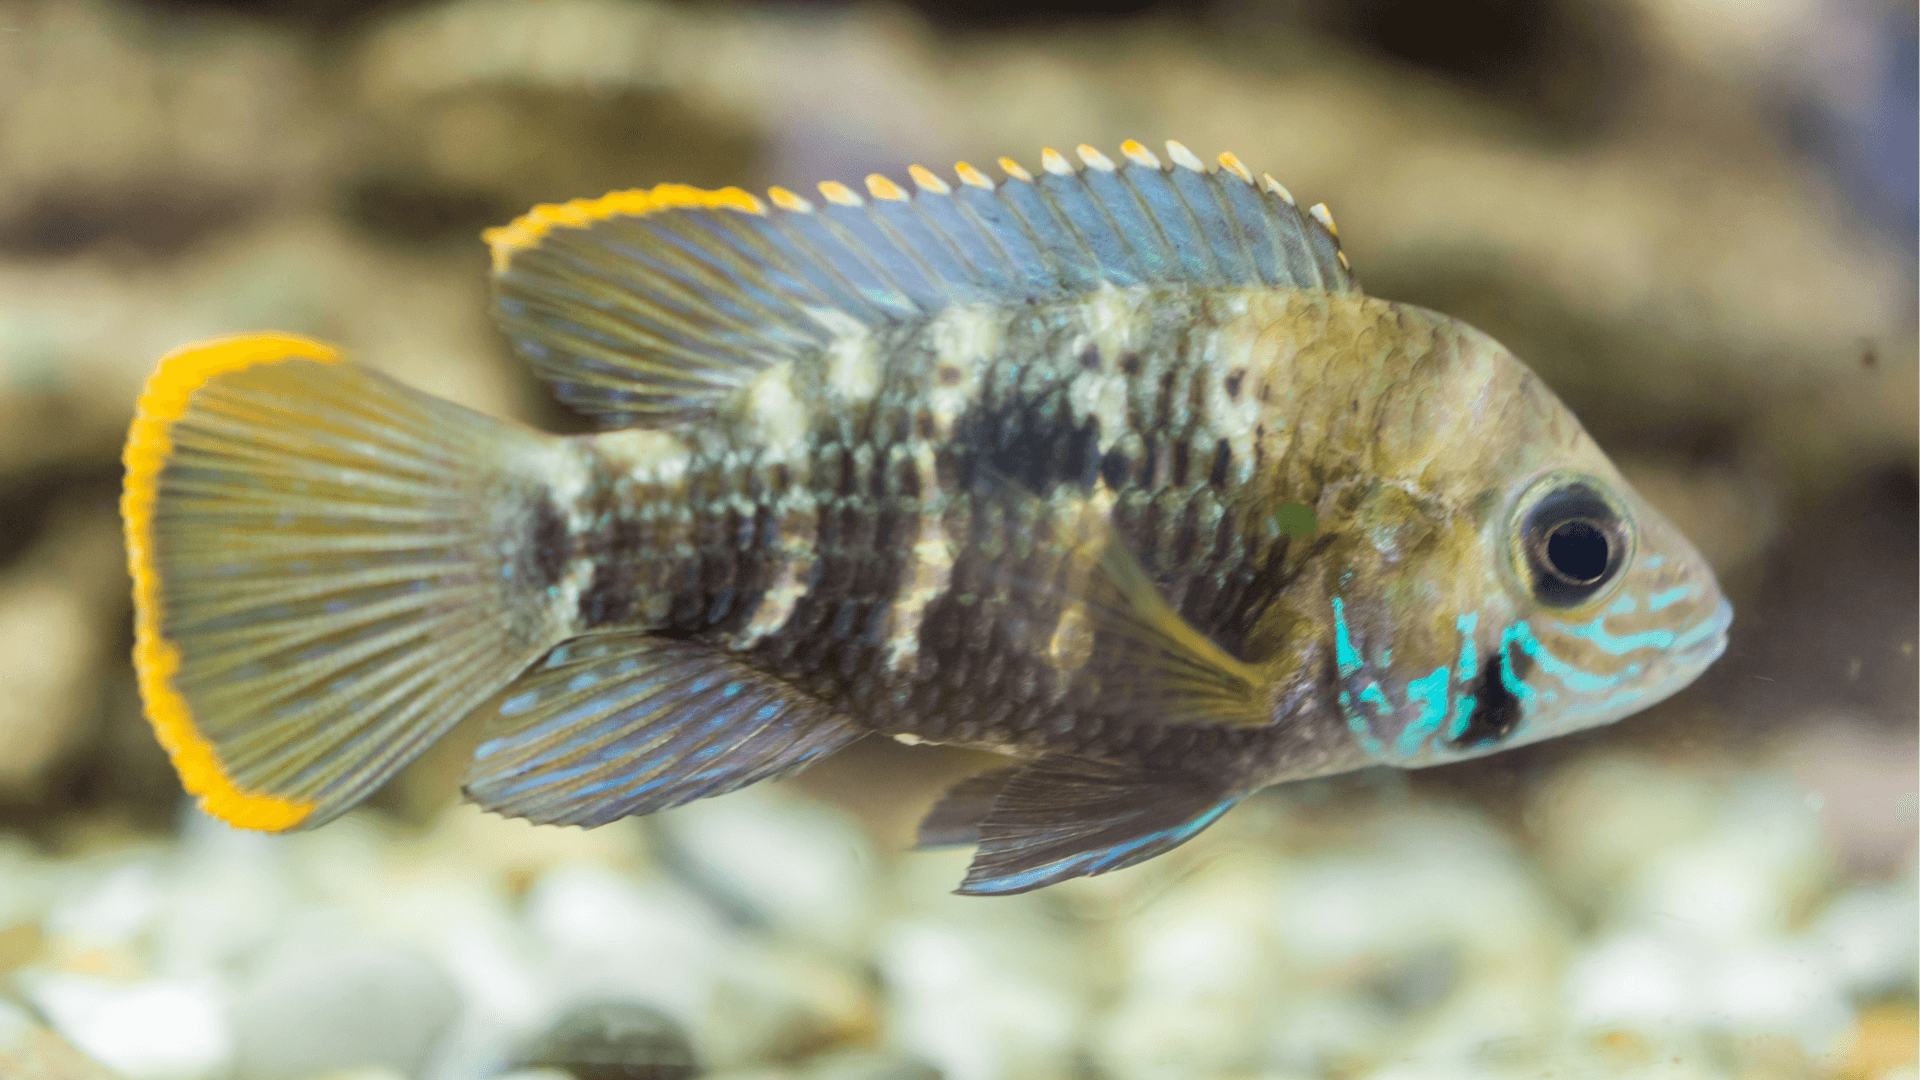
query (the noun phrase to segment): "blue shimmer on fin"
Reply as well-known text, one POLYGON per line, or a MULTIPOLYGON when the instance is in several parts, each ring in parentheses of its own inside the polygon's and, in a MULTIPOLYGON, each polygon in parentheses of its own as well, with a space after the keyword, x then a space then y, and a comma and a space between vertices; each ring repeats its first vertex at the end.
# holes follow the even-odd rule
POLYGON ((544 823, 595 825, 735 789, 794 768, 857 737, 860 730, 781 681, 743 665, 711 646, 636 633, 586 638, 578 649, 561 649, 521 677, 488 721, 464 785, 467 795, 487 809, 544 823))
POLYGON ((974 895, 1023 892, 1069 878, 1121 869, 1166 852, 1194 837, 1239 801, 1243 794, 1224 789, 1218 780, 1177 773, 1160 773, 1063 755, 1050 755, 1008 771, 999 788, 977 830, 979 849, 959 892, 974 895))
POLYGON ((1163 170, 1145 167, 1129 162, 1120 172, 1121 179, 1133 192, 1144 208, 1143 216, 1158 228, 1172 250, 1174 261, 1167 266, 1163 280, 1185 280, 1201 286, 1222 286, 1230 280, 1208 247, 1201 226, 1163 170))

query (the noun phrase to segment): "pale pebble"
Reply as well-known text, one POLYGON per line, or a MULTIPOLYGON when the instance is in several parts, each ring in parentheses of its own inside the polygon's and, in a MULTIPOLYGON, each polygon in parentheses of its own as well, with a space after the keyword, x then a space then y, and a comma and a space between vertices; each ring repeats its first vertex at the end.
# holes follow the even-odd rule
POLYGON ((870 842, 853 821, 832 808, 776 787, 764 786, 681 807, 658 820, 675 839, 693 869, 715 887, 744 902, 782 930, 840 950, 851 950, 860 945, 869 925, 869 899, 873 891, 875 856, 870 842))
POLYGON ((900 920, 883 931, 876 959, 888 991, 892 1027, 887 1036, 899 1048, 925 1058, 949 1080, 1022 1080, 1063 1075, 1069 1069, 1086 1017, 1087 1002, 1022 948, 1026 935, 995 935, 927 918, 900 920))
POLYGON ((373 941, 301 940, 268 950, 257 962, 258 970, 235 989, 231 1019, 239 1072, 251 1080, 293 1080, 331 1070, 378 1067, 418 1076, 460 1007, 454 987, 444 971, 414 948, 373 941))
POLYGON ((1690 934, 1731 942, 1761 938, 1787 931, 1790 914, 1818 893, 1832 873, 1817 813, 1798 786, 1778 776, 1755 775, 1742 778, 1729 790, 1709 828, 1694 839, 1646 859, 1634 869, 1608 915, 1615 925, 1658 924, 1683 928, 1690 934))
POLYGON ((130 982, 72 973, 28 969, 15 977, 25 996, 75 1046, 127 1080, 210 1080, 223 1074, 233 1058, 233 1038, 225 1013, 225 989, 210 978, 149 979, 130 982))
POLYGON ((1912 988, 1916 981, 1916 955, 1920 955, 1920 932, 1914 916, 1917 907, 1915 878, 1911 871, 1902 881, 1858 886, 1837 897, 1822 910, 1804 936, 1809 948, 1829 955, 1839 977, 1854 995, 1870 998, 1912 988))

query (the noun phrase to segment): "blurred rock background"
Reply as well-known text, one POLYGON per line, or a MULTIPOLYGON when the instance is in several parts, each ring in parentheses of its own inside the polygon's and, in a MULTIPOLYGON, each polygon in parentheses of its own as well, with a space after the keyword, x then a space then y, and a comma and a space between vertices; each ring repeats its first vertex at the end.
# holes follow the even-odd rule
POLYGON ((603 0, 0 0, 0 1077, 464 1077, 568 1068, 576 1076, 1022 1077, 1435 1076, 1913 1077, 1916 620, 1915 14, 1911 5, 1871 0, 1254 0, 722 4, 603 0), (453 738, 349 821, 294 839, 235 835, 190 813, 138 712, 117 510, 120 444, 140 382, 161 353, 197 337, 269 327, 327 338, 415 385, 496 414, 578 428, 510 357, 488 323, 481 229, 543 202, 656 183, 801 185, 1087 142, 1110 149, 1128 136, 1234 153, 1331 209, 1367 290, 1464 317, 1514 347, 1561 393, 1632 477, 1714 560, 1739 610, 1730 653, 1693 690, 1617 727, 1417 775, 1369 773, 1270 792, 1172 859, 1009 902, 945 897, 965 858, 902 852, 916 817, 971 756, 864 745, 795 782, 592 833, 524 828, 450 806, 464 746, 453 738))

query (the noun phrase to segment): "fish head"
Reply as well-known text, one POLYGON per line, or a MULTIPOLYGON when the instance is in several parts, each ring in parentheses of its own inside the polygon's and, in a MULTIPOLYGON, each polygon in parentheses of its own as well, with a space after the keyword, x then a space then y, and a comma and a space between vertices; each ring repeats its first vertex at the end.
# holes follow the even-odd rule
POLYGON ((1462 441, 1456 467, 1427 470, 1414 482, 1381 480, 1349 498, 1345 553, 1325 566, 1339 709, 1361 750, 1372 761, 1411 768, 1474 757, 1622 719, 1667 698, 1694 681, 1724 650, 1733 612, 1707 562, 1682 533, 1630 485, 1559 401, 1529 376, 1523 387, 1533 398, 1529 408, 1503 410, 1504 431, 1481 429, 1462 441))

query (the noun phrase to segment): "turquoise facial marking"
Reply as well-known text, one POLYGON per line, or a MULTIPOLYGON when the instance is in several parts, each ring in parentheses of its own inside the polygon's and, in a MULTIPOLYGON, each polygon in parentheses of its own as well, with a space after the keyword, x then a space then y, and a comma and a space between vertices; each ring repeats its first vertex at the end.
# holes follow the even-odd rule
POLYGON ((1441 666, 1425 677, 1408 682, 1408 696, 1410 701, 1424 702, 1422 713, 1403 728, 1396 741, 1396 749, 1401 756, 1410 757, 1416 754, 1427 738, 1437 731, 1447 712, 1450 686, 1449 669, 1441 666))
POLYGON ((1636 602, 1631 595, 1623 594, 1606 610, 1608 615, 1622 615, 1632 613, 1636 608, 1636 602))
POLYGON ((1685 648, 1704 640, 1716 632, 1719 626, 1715 619, 1711 618, 1696 623, 1682 634, 1671 641, 1672 646, 1678 648, 1685 648))
MULTIPOLYGON (((1502 684, 1506 690, 1525 705, 1535 696, 1536 690, 1516 676, 1511 663, 1503 663, 1500 668, 1502 684)), ((1503 631, 1500 638, 1500 653, 1504 658, 1510 645, 1520 641, 1522 636, 1531 641, 1531 633, 1524 622, 1509 625, 1503 631)), ((1531 656, 1539 647, 1535 641, 1531 651, 1526 644, 1521 644, 1522 651, 1531 656)))
MULTIPOLYGON (((1578 693, 1599 693, 1613 688, 1624 678, 1639 674, 1640 666, 1635 664, 1614 675, 1602 676, 1591 674, 1563 661, 1541 645, 1526 622, 1518 622, 1509 627, 1502 637, 1503 648, 1510 641, 1520 647, 1542 670, 1558 679, 1568 689, 1578 693)), ((1511 673, 1503 671, 1503 681, 1513 690, 1511 673)), ((1514 691, 1517 697, 1527 697, 1514 691)))
POLYGON ((1674 588, 1654 594, 1648 598, 1647 609, 1651 612, 1660 610, 1691 595, 1693 591, 1692 586, 1679 586, 1674 588))
POLYGON ((1336 640, 1336 658, 1339 674, 1344 678, 1350 677, 1359 671, 1362 661, 1359 653, 1353 646, 1348 626, 1344 614, 1344 604, 1341 598, 1336 597, 1332 601, 1335 622, 1336 640))
POLYGON ((1457 616, 1456 626, 1462 638, 1459 665, 1459 682, 1468 683, 1477 676, 1477 654, 1473 637, 1477 622, 1477 613, 1468 613, 1457 616))
POLYGON ((1372 706, 1380 716, 1384 717, 1391 714, 1392 707, 1378 684, 1370 682, 1360 693, 1360 700, 1372 706))
POLYGON ((1376 757, 1382 756, 1383 747, 1379 739, 1373 735, 1365 719, 1355 707, 1350 692, 1344 689, 1339 692, 1338 699, 1343 714, 1351 731, 1367 754, 1376 757))
POLYGON ((1586 624, 1566 628, 1566 633, 1588 641, 1609 654, 1619 656, 1642 648, 1665 649, 1674 645, 1675 636, 1672 632, 1663 630, 1651 630, 1616 638, 1604 629, 1605 615, 1603 615, 1586 624))
POLYGON ((1464 734, 1477 704, 1476 695, 1465 695, 1458 699, 1454 714, 1449 723, 1447 735, 1449 740, 1456 741, 1464 734))

